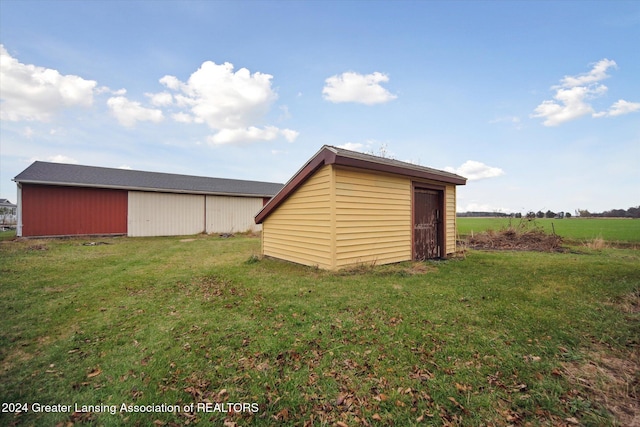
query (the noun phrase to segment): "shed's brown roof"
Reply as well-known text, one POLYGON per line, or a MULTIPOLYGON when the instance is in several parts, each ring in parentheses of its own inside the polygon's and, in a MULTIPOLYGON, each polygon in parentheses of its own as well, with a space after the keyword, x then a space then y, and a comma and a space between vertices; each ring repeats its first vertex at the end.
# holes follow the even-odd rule
POLYGON ((466 185, 466 178, 453 173, 387 158, 366 154, 332 146, 325 145, 304 165, 262 209, 255 217, 255 223, 260 224, 318 169, 323 166, 332 164, 400 175, 415 178, 427 179, 457 185, 466 185))

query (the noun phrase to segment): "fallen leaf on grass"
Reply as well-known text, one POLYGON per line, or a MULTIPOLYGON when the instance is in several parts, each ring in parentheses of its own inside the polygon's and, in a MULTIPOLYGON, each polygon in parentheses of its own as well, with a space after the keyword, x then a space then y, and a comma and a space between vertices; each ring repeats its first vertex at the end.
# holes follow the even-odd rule
POLYGON ((414 370, 410 375, 409 373, 409 378, 413 379, 417 379, 421 381, 425 381, 434 378, 434 374, 429 371, 425 369, 421 369, 416 366, 414 366, 414 370))
POLYGON ((284 408, 275 415, 273 416, 275 420, 282 421, 287 421, 289 418, 289 412, 287 408, 284 408))
POLYGON ((91 383, 87 382, 83 382, 79 383, 75 383, 72 385, 72 389, 77 390, 83 387, 85 387, 89 385, 91 383))
POLYGON ((379 401, 386 401, 388 397, 385 394, 381 393, 380 394, 376 396, 375 395, 373 399, 379 401))
POLYGON ((464 392, 469 391, 472 389, 472 386, 468 385, 461 384, 459 383, 455 383, 455 385, 456 389, 460 392, 464 392))
POLYGON ((74 411, 69 417, 70 421, 66 424, 69 425, 69 424, 73 425, 76 423, 88 423, 95 420, 95 416, 93 413, 89 412, 80 412, 74 411))
POLYGON ((339 393, 338 397, 336 399, 336 405, 342 405, 349 396, 350 398, 350 394, 346 393, 339 393))
POLYGON ((465 413, 468 413, 468 410, 454 398, 452 397, 448 397, 448 401, 449 399, 454 405, 465 413))
POLYGON ((541 358, 540 356, 526 355, 528 356, 524 356, 525 361, 538 362, 542 359, 541 358))
POLYGON ((98 367, 97 367, 92 370, 92 371, 87 374, 87 378, 92 378, 97 376, 101 374, 102 372, 102 370, 98 367))
POLYGON ((528 387, 526 384, 522 383, 523 384, 518 384, 513 387, 512 390, 515 392, 522 392, 526 391, 528 387))

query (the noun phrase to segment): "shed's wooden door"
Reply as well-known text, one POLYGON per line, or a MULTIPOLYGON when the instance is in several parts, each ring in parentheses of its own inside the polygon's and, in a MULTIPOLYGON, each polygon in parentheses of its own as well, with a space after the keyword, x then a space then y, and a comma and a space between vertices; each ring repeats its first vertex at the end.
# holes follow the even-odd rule
POLYGON ((441 229, 442 225, 441 198, 441 191, 416 188, 414 192, 414 258, 417 260, 422 260, 434 258, 440 258, 442 255, 441 229))

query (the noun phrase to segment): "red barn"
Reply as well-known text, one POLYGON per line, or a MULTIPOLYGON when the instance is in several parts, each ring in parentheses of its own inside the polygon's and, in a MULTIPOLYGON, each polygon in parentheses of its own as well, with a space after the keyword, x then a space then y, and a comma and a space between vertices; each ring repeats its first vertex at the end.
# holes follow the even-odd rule
POLYGON ((18 187, 17 235, 21 237, 87 235, 118 235, 141 236, 177 235, 251 231, 260 227, 255 225, 253 218, 266 202, 282 188, 282 184, 263 182, 192 176, 45 162, 36 161, 13 179, 18 187))

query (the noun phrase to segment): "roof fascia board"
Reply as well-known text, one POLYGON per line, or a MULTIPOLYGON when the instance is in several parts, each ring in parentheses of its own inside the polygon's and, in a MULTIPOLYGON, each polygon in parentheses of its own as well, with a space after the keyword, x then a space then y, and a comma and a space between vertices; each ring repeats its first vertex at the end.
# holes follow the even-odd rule
POLYGON ((291 194, 299 187, 317 170, 321 167, 335 162, 336 153, 324 146, 286 183, 283 188, 260 210, 254 219, 256 224, 261 224, 265 218, 283 202, 291 194))
POLYGON ((254 197, 258 198, 271 197, 273 196, 269 194, 229 193, 231 192, 206 192, 194 190, 193 191, 187 190, 171 189, 144 187, 127 186, 105 185, 95 185, 79 183, 42 181, 30 180, 14 180, 17 183, 24 184, 74 187, 93 188, 148 192, 168 193, 183 194, 206 195, 234 196, 241 197, 254 197))
POLYGON ((339 165, 390 173, 404 176, 434 180, 459 185, 466 185, 466 179, 462 178, 457 178, 421 170, 404 168, 402 167, 389 164, 380 163, 344 156, 337 155, 335 163, 339 165))

